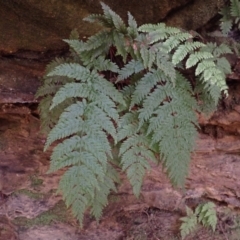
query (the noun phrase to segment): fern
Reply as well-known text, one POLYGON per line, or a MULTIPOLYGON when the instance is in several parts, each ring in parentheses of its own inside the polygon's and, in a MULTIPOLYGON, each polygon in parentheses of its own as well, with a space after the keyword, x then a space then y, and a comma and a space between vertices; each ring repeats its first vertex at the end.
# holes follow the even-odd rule
POLYGON ((184 238, 188 235, 196 230, 198 224, 202 224, 205 227, 211 227, 213 231, 215 231, 217 223, 217 214, 215 208, 215 204, 211 202, 206 203, 198 205, 194 212, 188 207, 186 207, 187 216, 180 219, 183 222, 180 227, 181 233, 182 238, 184 238))
POLYGON ((240 11, 240 4, 239 0, 230 0, 230 4, 229 6, 225 6, 220 12, 220 13, 222 16, 221 21, 221 25, 220 25, 222 32, 224 35, 228 35, 231 30, 232 30, 233 26, 237 26, 238 30, 239 29, 240 11))
POLYGON ((103 14, 92 14, 84 20, 91 22, 97 22, 105 28, 84 42, 77 39, 78 33, 72 32, 70 40, 63 40, 70 45, 71 55, 65 59, 57 59, 47 67, 43 82, 37 93, 37 97, 41 97, 40 108, 42 126, 48 134, 45 149, 54 144, 54 148, 51 156, 50 173, 62 169, 66 170, 58 186, 67 204, 72 210, 74 215, 82 223, 85 211, 89 210, 98 220, 108 202, 108 195, 117 189, 119 171, 125 172, 132 186, 134 193, 138 198, 146 171, 151 168, 150 162, 162 163, 172 183, 176 186, 183 187, 188 172, 191 153, 194 149, 198 125, 196 111, 208 112, 216 107, 222 91, 228 91, 224 76, 230 72, 230 66, 223 54, 231 52, 226 45, 206 44, 193 40, 193 36, 189 33, 174 27, 169 27, 162 23, 158 24, 148 24, 138 27, 136 22, 132 15, 128 12, 128 25, 114 12, 106 5, 102 3, 103 14), (181 69, 191 68, 195 74, 196 79, 192 85, 186 76, 182 76, 181 69))
POLYGON ((181 237, 184 238, 196 229, 198 220, 196 214, 194 214, 194 212, 188 207, 186 207, 187 216, 180 219, 183 223, 182 223, 180 228, 181 232, 181 237))

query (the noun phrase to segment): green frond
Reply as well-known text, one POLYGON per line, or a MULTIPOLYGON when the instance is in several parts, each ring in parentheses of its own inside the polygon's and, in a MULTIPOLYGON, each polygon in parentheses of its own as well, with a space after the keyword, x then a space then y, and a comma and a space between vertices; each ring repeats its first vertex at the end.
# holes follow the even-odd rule
POLYGON ((54 84, 46 84, 42 85, 42 86, 38 88, 37 93, 35 95, 36 98, 42 97, 46 95, 53 94, 51 93, 56 93, 59 89, 61 86, 54 84))
POLYGON ((117 50, 117 51, 116 55, 118 55, 122 56, 124 64, 125 62, 126 64, 126 60, 127 58, 128 52, 125 46, 125 38, 123 34, 116 31, 113 31, 113 37, 115 46, 117 50))
POLYGON ((185 43, 179 46, 174 53, 172 57, 172 61, 174 65, 176 65, 184 59, 191 51, 196 50, 196 49, 201 47, 205 45, 204 44, 200 42, 185 42, 185 43))
POLYGON ((178 185, 183 184, 187 173, 190 159, 190 154, 193 149, 195 140, 197 135, 196 127, 197 125, 197 119, 193 109, 197 108, 196 100, 192 96, 192 92, 190 87, 185 78, 178 74, 176 80, 176 85, 173 89, 170 83, 166 83, 157 87, 154 91, 147 96, 143 104, 143 108, 139 110, 140 114, 139 113, 140 124, 149 120, 148 134, 152 136, 152 144, 158 143, 164 165, 173 184, 178 185))
POLYGON ((213 231, 215 231, 217 223, 217 217, 215 208, 216 208, 215 204, 211 202, 207 202, 207 203, 199 205, 196 209, 196 215, 198 215, 198 222, 203 224, 203 226, 209 226, 211 227, 213 231))
POLYGON ((215 100, 218 99, 219 99, 221 95, 221 91, 220 91, 219 87, 211 85, 202 81, 198 79, 195 90, 195 92, 198 96, 198 101, 199 107, 201 112, 207 115, 208 115, 214 111, 216 110, 218 101, 215 100))
POLYGON ((233 53, 230 47, 227 45, 223 43, 218 46, 216 46, 213 52, 213 54, 215 57, 219 57, 224 54, 231 54, 233 53))
POLYGON ((210 68, 206 69, 203 73, 203 79, 205 82, 209 82, 211 85, 215 85, 219 87, 221 91, 225 91, 229 88, 228 87, 226 83, 226 78, 224 72, 219 69, 220 68, 214 67, 216 68, 210 68))
POLYGON ((87 42, 85 42, 84 46, 85 50, 84 48, 85 51, 90 51, 98 48, 99 47, 103 48, 102 46, 106 44, 106 42, 109 46, 107 47, 110 47, 109 42, 105 40, 110 40, 111 38, 111 32, 110 34, 109 30, 103 30, 98 33, 94 35, 89 38, 88 38, 87 42))
POLYGON ((222 58, 218 58, 216 62, 216 66, 226 74, 231 74, 232 70, 231 71, 231 66, 229 62, 225 57, 220 57, 222 58))
POLYGON ((56 58, 50 62, 46 67, 45 74, 46 75, 58 66, 64 63, 66 63, 66 59, 62 58, 56 58))
POLYGON ((127 31, 129 36, 133 39, 135 39, 136 38, 138 34, 137 23, 133 16, 132 16, 130 12, 128 12, 128 24, 127 31))
POLYGON ((81 223, 83 219, 84 213, 89 206, 89 204, 94 197, 95 189, 99 188, 99 180, 92 171, 85 166, 77 165, 79 166, 73 166, 67 170, 61 179, 59 185, 59 189, 62 191, 63 197, 68 207, 71 206, 73 214, 81 223), (81 179, 82 181, 77 180, 81 179))
POLYGON ((240 5, 239 0, 231 0, 230 9, 231 16, 236 17, 240 17, 240 5))
POLYGON ((155 31, 160 29, 164 29, 166 28, 166 24, 164 23, 160 23, 156 24, 145 24, 139 27, 138 30, 138 31, 142 32, 146 32, 147 33, 155 31))
POLYGON ((196 229, 197 225, 197 218, 196 214, 194 214, 190 208, 186 207, 187 209, 188 215, 185 217, 180 218, 180 220, 184 223, 182 223, 180 228, 181 232, 181 237, 184 238, 196 229))
POLYGON ((147 148, 150 144, 150 142, 148 138, 141 135, 132 135, 132 136, 123 142, 120 148, 120 152, 122 169, 124 171, 126 171, 128 178, 133 188, 133 192, 137 197, 139 196, 143 178, 145 174, 146 170, 150 168, 149 162, 147 161, 151 160, 155 162, 156 162, 156 159, 153 153, 147 148))
POLYGON ((125 105, 125 102, 123 96, 115 87, 112 83, 108 81, 97 73, 93 76, 95 76, 92 80, 93 87, 96 92, 100 92, 100 93, 104 94, 112 99, 114 102, 119 103, 123 105, 125 105))
POLYGON ((118 126, 119 125, 117 133, 117 137, 119 142, 123 140, 128 137, 133 136, 131 135, 137 134, 138 130, 138 115, 135 111, 134 113, 127 113, 120 118, 119 122, 118 126))
POLYGON ((109 19, 105 16, 101 14, 93 14, 89 15, 90 16, 84 18, 83 20, 88 22, 92 23, 96 22, 103 26, 107 28, 111 28, 113 25, 111 21, 109 21, 109 19))
POLYGON ((112 121, 111 120, 104 111, 96 106, 93 106, 87 110, 85 116, 89 119, 91 119, 91 125, 89 121, 89 126, 99 126, 101 130, 102 129, 106 131, 105 132, 112 136, 115 141, 117 141, 116 138, 116 130, 112 121))
POLYGON ((143 62, 145 68, 151 69, 153 65, 153 64, 155 61, 156 52, 154 48, 153 47, 149 49, 147 47, 143 46, 142 46, 140 50, 140 52, 143 62))
POLYGON ((200 52, 196 52, 192 54, 190 54, 190 55, 186 62, 186 68, 189 68, 195 66, 198 62, 202 60, 209 59, 213 58, 213 55, 210 53, 206 51, 205 52, 199 51, 200 52))
POLYGON ((92 100, 93 100, 94 105, 98 106, 101 109, 111 118, 116 121, 118 121, 119 117, 118 111, 117 111, 115 103, 107 96, 104 94, 98 93, 98 94, 94 96, 92 100))
POLYGON ((100 56, 98 57, 92 61, 86 66, 89 68, 94 68, 96 70, 101 71, 99 72, 104 71, 109 71, 113 72, 118 73, 119 69, 120 68, 116 65, 117 64, 108 59, 106 59, 102 56, 100 56))
POLYGON ((166 76, 170 78, 170 80, 173 84, 173 85, 175 84, 176 74, 176 70, 174 65, 171 61, 169 55, 165 55, 167 54, 163 52, 158 52, 156 56, 156 63, 158 68, 163 71, 163 72, 166 76))
POLYGON ((174 48, 178 47, 180 43, 185 41, 193 37, 188 33, 184 32, 180 32, 178 33, 173 35, 168 38, 163 42, 163 46, 165 46, 168 50, 168 52, 171 52, 174 48))
POLYGON ((77 97, 81 98, 85 98, 89 97, 92 89, 88 84, 82 83, 69 83, 60 88, 59 90, 55 95, 52 100, 52 103, 50 109, 51 110, 56 106, 67 99, 68 98, 77 98, 77 97))
POLYGON ((119 72, 119 75, 117 81, 119 81, 129 78, 132 74, 136 73, 134 74, 138 73, 144 69, 144 67, 141 61, 132 59, 132 60, 125 65, 119 72))
POLYGON ((51 156, 51 161, 50 168, 48 172, 49 173, 57 171, 59 168, 60 170, 59 163, 58 165, 59 159, 60 159, 65 156, 67 156, 73 152, 74 150, 79 149, 82 147, 82 142, 80 137, 76 135, 73 136, 63 141, 63 142, 59 144, 55 147, 51 156))
POLYGON ((139 104, 152 90, 156 85, 157 83, 162 81, 163 79, 164 81, 164 75, 161 70, 153 70, 153 71, 146 73, 138 82, 135 88, 135 90, 132 96, 131 106, 132 108, 135 104, 139 104))
POLYGON ((77 63, 65 63, 58 66, 53 70, 46 75, 49 76, 64 76, 70 78, 77 79, 75 80, 87 81, 91 76, 90 70, 84 67, 77 63))
POLYGON ((213 54, 214 58, 219 58, 221 55, 226 54, 231 54, 232 52, 231 48, 227 45, 223 43, 219 45, 218 45, 215 43, 209 42, 211 43, 208 43, 203 47, 200 49, 202 51, 209 52, 213 54))
POLYGON ((41 124, 41 128, 44 133, 49 133, 49 132, 55 125, 58 121, 63 109, 67 108, 69 106, 73 103, 71 99, 68 99, 60 104, 56 107, 53 110, 49 111, 52 101, 52 96, 47 96, 41 100, 39 106, 40 116, 41 124))
POLYGON ((83 41, 74 39, 75 40, 71 39, 70 40, 68 39, 64 39, 63 41, 67 43, 68 43, 68 44, 79 56, 85 49, 85 43, 83 41))
POLYGON ((118 179, 116 177, 118 174, 113 167, 109 164, 108 165, 104 181, 100 182, 100 184, 99 189, 96 189, 95 196, 92 202, 91 207, 91 213, 98 221, 100 217, 101 217, 103 208, 106 207, 106 206, 108 202, 108 197, 111 191, 116 191, 115 181, 116 183, 118 179))
POLYGON ((125 65, 119 72, 118 79, 117 77, 117 82, 123 80, 124 80, 130 77, 132 74, 137 73, 138 73, 144 69, 144 67, 142 61, 138 60, 135 60, 133 59, 125 65))
POLYGON ((111 8, 102 2, 101 3, 102 7, 104 14, 104 15, 108 20, 108 21, 112 23, 114 28, 119 32, 125 33, 127 32, 126 27, 123 21, 120 16, 113 11, 112 12, 111 8))
POLYGON ((204 60, 200 62, 197 66, 195 73, 196 76, 200 75, 202 73, 206 70, 210 68, 215 68, 216 66, 216 64, 211 59, 207 60, 209 59, 205 60, 204 60))
POLYGON ((226 21, 222 21, 220 25, 221 30, 224 35, 227 35, 231 30, 233 25, 233 21, 230 19, 226 21))

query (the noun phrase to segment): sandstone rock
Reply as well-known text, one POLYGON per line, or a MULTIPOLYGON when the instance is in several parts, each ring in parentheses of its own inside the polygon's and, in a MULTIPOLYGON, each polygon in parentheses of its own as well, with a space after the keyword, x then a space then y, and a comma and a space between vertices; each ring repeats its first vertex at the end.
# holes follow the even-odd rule
MULTIPOLYGON (((44 0, 40 1, 36 0, 10 0, 6 1, 0 1, 0 30, 1 34, 0 41, 0 53, 8 54, 19 53, 21 54, 23 50, 45 52, 66 48, 66 44, 61 41, 63 38, 67 38, 73 29, 77 28, 81 37, 88 36, 99 30, 99 26, 95 24, 90 24, 82 21, 82 19, 92 13, 101 13, 101 7, 99 1, 89 0, 78 0, 80 1, 70 0, 59 1, 53 0, 52 1, 44 0)), ((142 2, 136 0, 128 1, 127 0, 117 1, 105 0, 104 2, 122 17, 126 19, 127 15, 127 11, 130 11, 139 24, 148 23, 156 23, 165 20, 170 24, 187 29, 195 29, 206 23, 218 12, 221 5, 224 0, 193 1, 189 0, 167 0, 161 1, 153 0, 149 0, 142 2)))

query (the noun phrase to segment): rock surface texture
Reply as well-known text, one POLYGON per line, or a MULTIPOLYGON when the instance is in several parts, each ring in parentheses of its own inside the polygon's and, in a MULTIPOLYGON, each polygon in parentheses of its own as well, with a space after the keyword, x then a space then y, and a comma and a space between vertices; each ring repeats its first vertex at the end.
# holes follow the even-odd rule
MULTIPOLYGON (((67 37, 73 28, 77 28, 81 37, 90 35, 97 30, 98 26, 82 22, 82 18, 94 12, 101 13, 99 1, 90 0, 65 0, 61 1, 53 0, 0 0, 0 110, 0 240, 12 239, 25 240, 99 240, 142 239, 176 239, 179 226, 179 218, 185 214, 185 206, 195 207, 203 201, 210 200, 216 203, 220 221, 218 228, 220 235, 212 235, 202 229, 199 234, 185 239, 228 239, 224 234, 233 229, 235 218, 232 214, 226 218, 225 208, 238 212, 240 208, 240 96, 239 71, 240 62, 236 58, 232 63, 234 72, 229 78, 230 96, 219 104, 219 110, 209 117, 199 115, 200 130, 196 150, 193 154, 190 172, 188 177, 185 191, 180 191, 172 187, 162 170, 161 166, 153 166, 152 170, 146 175, 140 198, 136 199, 132 194, 131 187, 125 179, 117 194, 110 196, 110 203, 104 212, 103 217, 99 224, 86 214, 84 228, 80 229, 78 224, 61 200, 61 195, 55 193, 62 172, 47 174, 50 152, 43 153, 45 138, 40 132, 40 122, 38 117, 37 104, 34 95, 38 87, 46 65, 52 57, 63 54, 66 47, 61 39, 67 37)), ((131 12, 140 24, 148 22, 158 22, 163 20, 170 24, 188 29, 195 29, 206 23, 218 12, 224 1, 218 0, 201 1, 183 0, 166 0, 162 1, 152 0, 141 2, 136 0, 128 1, 117 1, 105 0, 104 2, 124 18, 127 11, 131 12)))
MULTIPOLYGON (((57 51, 67 46, 61 40, 68 37, 72 29, 78 28, 81 38, 91 35, 99 29, 99 26, 93 25, 82 21, 82 19, 92 13, 101 13, 101 7, 99 1, 93 0, 65 0, 61 1, 53 0, 0 0, 0 30, 1 34, 0 41, 0 53, 8 54, 18 53, 18 55, 23 55, 24 50, 41 52, 45 53, 51 51, 57 51)), ((167 21, 167 23, 187 29, 196 29, 209 21, 219 10, 224 0, 205 0, 203 4, 202 1, 182 0, 167 0, 159 1, 155 0, 139 1, 135 0, 129 1, 125 0, 119 1, 106 0, 102 2, 107 4, 123 18, 126 19, 128 10, 136 19, 138 24, 149 23, 156 23, 162 21, 167 21)))

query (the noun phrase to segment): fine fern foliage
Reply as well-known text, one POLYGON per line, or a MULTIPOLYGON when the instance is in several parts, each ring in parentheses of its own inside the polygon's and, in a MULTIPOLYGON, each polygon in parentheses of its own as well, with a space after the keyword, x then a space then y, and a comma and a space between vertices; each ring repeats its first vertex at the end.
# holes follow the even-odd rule
POLYGON ((135 195, 139 196, 143 179, 147 170, 151 168, 151 162, 158 163, 162 162, 173 185, 183 187, 188 172, 191 153, 194 149, 198 126, 196 112, 208 112, 215 109, 221 96, 221 92, 227 94, 227 87, 225 77, 230 71, 230 65, 222 55, 231 51, 224 45, 205 44, 194 40, 191 34, 177 28, 167 26, 163 23, 157 24, 148 24, 138 27, 136 21, 129 12, 127 26, 121 18, 106 5, 102 2, 103 14, 92 14, 84 20, 101 24, 105 28, 92 36, 85 42, 78 39, 77 33, 73 32, 70 39, 64 41, 70 45, 71 55, 67 59, 55 59, 47 68, 43 83, 37 93, 37 97, 41 97, 40 108, 42 127, 48 134, 45 150, 54 144, 49 173, 61 169, 65 170, 59 186, 67 205, 71 207, 75 216, 82 223, 85 211, 89 210, 99 220, 103 209, 107 204, 110 191, 117 191, 118 175, 120 171, 125 172, 132 186, 135 195), (195 74, 195 79, 192 83, 184 73, 184 69, 192 69, 195 74), (112 151, 118 147, 118 156, 112 151))
POLYGON ((181 218, 182 223, 180 229, 182 238, 184 238, 191 233, 195 231, 198 225, 198 224, 202 224, 205 227, 211 227, 212 230, 215 231, 217 223, 217 213, 215 208, 216 208, 215 204, 211 202, 206 202, 208 203, 198 205, 194 212, 188 207, 186 207, 187 216, 181 218))
POLYGON ((223 34, 226 35, 231 31, 234 26, 236 26, 238 30, 239 28, 240 30, 240 1, 238 0, 230 0, 230 5, 225 7, 221 9, 220 13, 222 16, 221 20, 221 24, 220 26, 223 34))

